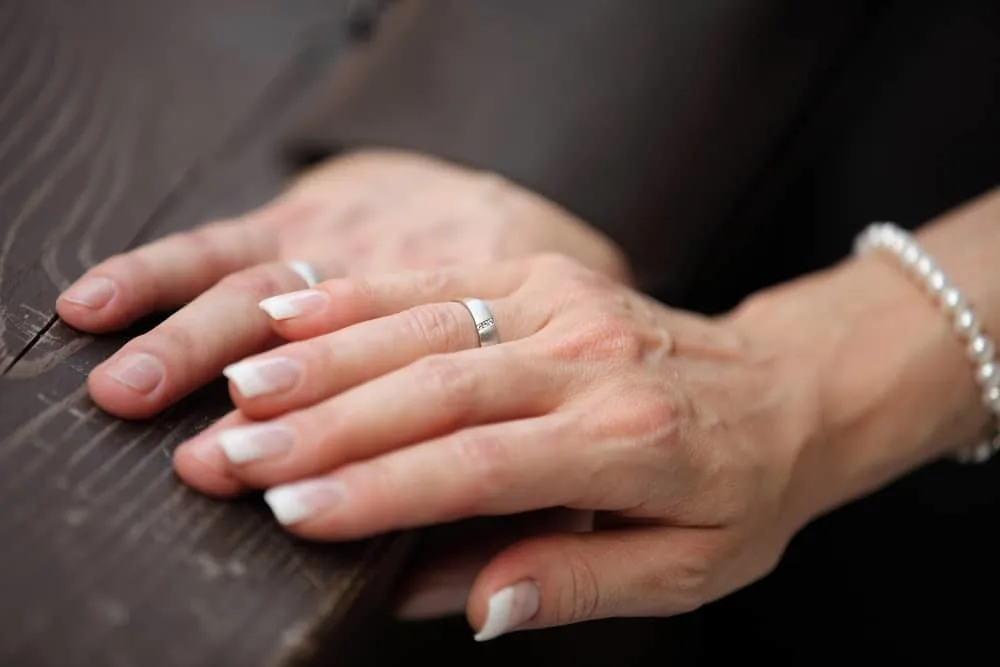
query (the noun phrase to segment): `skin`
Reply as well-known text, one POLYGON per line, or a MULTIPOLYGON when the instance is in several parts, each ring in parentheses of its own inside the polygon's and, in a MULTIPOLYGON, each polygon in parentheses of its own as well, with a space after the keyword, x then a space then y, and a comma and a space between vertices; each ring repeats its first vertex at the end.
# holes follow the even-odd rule
POLYGON ((363 152, 329 161, 306 173, 275 201, 240 218, 212 223, 189 232, 173 235, 105 261, 91 269, 57 300, 57 313, 70 325, 93 334, 117 330, 156 310, 181 309, 149 334, 135 338, 90 374, 88 387, 95 401, 109 413, 125 418, 148 418, 212 379, 228 364, 280 343, 255 305, 262 298, 303 287, 303 280, 284 263, 291 260, 307 261, 324 279, 459 264, 476 265, 537 252, 560 252, 617 281, 631 283, 626 261, 613 244, 563 209, 495 175, 464 169, 436 159, 400 152, 363 152), (144 355, 139 378, 124 373, 129 355, 144 355), (87 286, 104 285, 105 291, 95 296, 87 286))
MULTIPOLYGON (((291 318, 263 320, 274 336, 291 342, 250 358, 249 363, 279 359, 299 373, 281 392, 245 396, 231 383, 235 411, 177 450, 175 464, 183 481, 208 494, 225 497, 256 489, 297 488, 314 513, 286 526, 294 534, 313 540, 354 539, 390 530, 526 512, 566 511, 578 525, 568 531, 562 522, 525 530, 513 544, 498 546, 472 580, 465 606, 472 628, 484 628, 491 597, 511 587, 532 586, 538 601, 513 629, 537 628, 613 616, 669 615, 693 609, 766 575, 777 564, 789 540, 805 523, 971 441, 988 430, 992 417, 981 404, 968 360, 949 323, 891 260, 878 256, 852 260, 756 295, 725 316, 709 318, 666 308, 602 272, 563 254, 546 253, 475 267, 462 266, 331 279, 310 291, 312 305, 291 318), (286 436, 286 447, 270 456, 236 464, 225 455, 219 440, 250 423, 286 436), (473 295, 485 299, 494 313, 503 344, 479 350, 468 313, 454 299, 473 295)), ((1000 192, 995 192, 924 227, 918 238, 975 306, 988 331, 1000 331, 1000 286, 990 272, 1000 241, 1000 192)), ((449 581, 444 586, 464 591, 465 582, 449 581)))

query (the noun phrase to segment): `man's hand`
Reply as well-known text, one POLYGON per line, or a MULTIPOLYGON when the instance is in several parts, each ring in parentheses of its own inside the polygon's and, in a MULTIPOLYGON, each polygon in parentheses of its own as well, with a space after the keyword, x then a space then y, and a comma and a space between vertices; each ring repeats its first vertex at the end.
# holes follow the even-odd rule
POLYGON ((606 239, 572 215, 544 199, 497 176, 469 170, 434 159, 405 153, 367 152, 330 160, 303 176, 286 193, 268 205, 236 219, 213 223, 192 231, 168 237, 107 260, 89 271, 58 299, 57 311, 69 325, 95 334, 119 329, 154 311, 184 307, 151 332, 133 340, 91 373, 88 386, 95 401, 110 413, 127 418, 149 417, 219 375, 226 365, 273 346, 278 341, 256 303, 265 297, 301 288, 311 267, 317 280, 459 264, 478 264, 540 252, 557 251, 619 282, 630 282, 627 266, 619 251, 606 239))

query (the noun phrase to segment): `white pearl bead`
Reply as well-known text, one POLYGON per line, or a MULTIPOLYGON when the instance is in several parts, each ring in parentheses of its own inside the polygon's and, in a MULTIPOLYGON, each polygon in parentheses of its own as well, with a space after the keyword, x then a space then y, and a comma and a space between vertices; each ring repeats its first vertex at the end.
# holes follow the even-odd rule
POLYGON ((916 268, 918 275, 926 279, 936 270, 936 268, 932 260, 928 256, 924 255, 917 261, 916 268))
POLYGON ((946 279, 944 273, 939 270, 935 270, 928 278, 927 284, 932 294, 940 294, 947 286, 946 279))
POLYGON ((894 235, 890 229, 886 229, 883 235, 884 242, 887 247, 891 249, 894 253, 899 254, 904 251, 908 244, 906 239, 899 235, 895 234, 894 235))
POLYGON ((990 338, 980 333, 971 339, 967 347, 967 351, 969 356, 974 362, 982 364, 986 363, 992 360, 995 352, 995 348, 994 344, 990 338))
POLYGON ((901 255, 904 265, 909 268, 915 267, 922 258, 922 254, 919 249, 919 248, 911 244, 906 246, 901 255))
POLYGON ((986 388, 1000 384, 1000 368, 994 360, 986 363, 982 363, 977 369, 977 381, 982 387, 986 388))
POLYGON ((985 406, 995 411, 1000 411, 1000 387, 996 386, 991 386, 984 390, 982 396, 982 401, 985 406))
POLYGON ((954 327, 957 333, 970 338, 978 334, 978 323, 974 314, 970 309, 964 308, 955 315, 954 322, 954 327))
POLYGON ((960 291, 953 287, 949 286, 942 290, 941 297, 941 305, 949 312, 953 313, 964 307, 964 300, 960 291))

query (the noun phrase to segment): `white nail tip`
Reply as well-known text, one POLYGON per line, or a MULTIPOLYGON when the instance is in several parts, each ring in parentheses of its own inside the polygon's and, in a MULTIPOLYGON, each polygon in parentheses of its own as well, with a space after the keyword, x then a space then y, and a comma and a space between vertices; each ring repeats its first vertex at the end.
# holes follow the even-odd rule
POLYGON ((259 303, 259 307, 270 317, 275 320, 280 320, 291 319, 301 314, 300 308, 296 307, 293 301, 284 296, 278 296, 265 299, 259 303))
POLYGON ((256 362, 240 362, 226 367, 222 372, 224 376, 235 384, 237 389, 241 395, 248 398, 269 393, 271 389, 271 384, 260 371, 260 364, 256 362))
POLYGON ((241 395, 248 398, 267 394, 290 388, 295 383, 298 373, 294 361, 283 357, 268 358, 244 361, 227 366, 222 372, 225 377, 233 382, 241 395))
POLYGON ((232 428, 220 432, 216 437, 216 442, 229 461, 235 464, 242 464, 248 462, 276 456, 285 452, 292 446, 294 439, 294 434, 288 427, 278 424, 258 424, 232 428))
POLYGON ((229 461, 235 464, 240 464, 260 459, 266 457, 266 450, 238 431, 227 431, 220 434, 217 438, 219 446, 229 461))
POLYGON ((273 488, 264 493, 264 498, 278 522, 284 525, 295 524, 309 517, 315 513, 314 508, 303 500, 302 494, 298 489, 286 486, 273 488))
POLYGON ((538 588, 533 582, 524 581, 496 592, 489 599, 486 619, 481 629, 474 636, 475 641, 480 642, 487 641, 498 637, 516 628, 529 620, 537 613, 540 603, 540 596, 538 588))
POLYGON ((267 298, 259 302, 258 306, 270 317, 275 320, 285 320, 303 315, 322 306, 324 294, 318 291, 309 289, 267 298))
POLYGON ((310 263, 299 260, 293 260, 286 263, 288 267, 300 277, 301 277, 308 287, 313 287, 320 281, 317 273, 310 263))

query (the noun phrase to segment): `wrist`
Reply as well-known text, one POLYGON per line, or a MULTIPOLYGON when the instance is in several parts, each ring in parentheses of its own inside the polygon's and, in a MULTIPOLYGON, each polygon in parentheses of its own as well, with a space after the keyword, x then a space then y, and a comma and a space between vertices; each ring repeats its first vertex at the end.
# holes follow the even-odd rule
POLYGON ((891 260, 876 257, 847 261, 831 269, 754 296, 732 314, 734 322, 790 357, 816 383, 816 433, 803 447, 796 463, 794 501, 804 520, 870 492, 913 469, 975 440, 989 422, 989 413, 981 407, 971 368, 949 321, 891 260))

